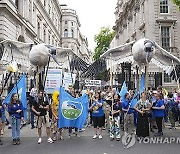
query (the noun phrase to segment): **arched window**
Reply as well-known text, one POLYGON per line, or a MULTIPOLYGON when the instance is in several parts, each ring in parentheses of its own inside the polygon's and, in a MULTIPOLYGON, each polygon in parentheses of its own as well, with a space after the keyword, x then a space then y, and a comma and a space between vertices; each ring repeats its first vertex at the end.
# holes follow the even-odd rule
POLYGON ((72 28, 71 31, 71 37, 74 38, 74 32, 72 28))
POLYGON ((68 37, 68 30, 66 28, 64 31, 64 37, 68 37))

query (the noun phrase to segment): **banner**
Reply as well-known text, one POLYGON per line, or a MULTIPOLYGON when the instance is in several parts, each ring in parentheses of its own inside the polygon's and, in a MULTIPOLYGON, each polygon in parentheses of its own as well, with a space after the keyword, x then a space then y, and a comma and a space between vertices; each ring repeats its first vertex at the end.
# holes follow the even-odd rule
POLYGON ((60 101, 58 113, 59 116, 58 125, 59 128, 70 127, 75 127, 79 129, 82 129, 86 121, 86 119, 88 115, 88 95, 86 94, 78 98, 75 98, 70 95, 70 94, 65 91, 63 87, 60 87, 60 94, 59 99, 60 101))
POLYGON ((94 86, 95 87, 101 87, 101 80, 85 80, 85 86, 88 87, 94 86))
POLYGON ((127 92, 128 94, 127 85, 126 87, 126 82, 124 80, 123 86, 122 84, 121 90, 119 94, 121 96, 121 100, 124 101, 126 100, 125 95, 127 92))
POLYGON ((59 91, 59 88, 62 84, 62 69, 49 69, 47 75, 45 86, 45 89, 46 93, 52 94, 54 91, 59 91))
POLYGON ((19 99, 22 103, 24 110, 24 118, 27 119, 27 106, 26 91, 26 77, 24 73, 20 78, 17 83, 17 85, 15 84, 13 88, 4 100, 4 103, 8 104, 10 102, 11 96, 13 93, 17 93, 18 91, 19 99))

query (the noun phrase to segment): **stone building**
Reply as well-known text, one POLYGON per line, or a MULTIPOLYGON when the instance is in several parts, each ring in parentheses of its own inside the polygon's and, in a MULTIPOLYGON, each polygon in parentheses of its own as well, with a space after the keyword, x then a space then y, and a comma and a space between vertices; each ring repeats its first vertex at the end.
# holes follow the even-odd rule
MULTIPOLYGON (((133 40, 137 40, 144 37, 155 41, 161 46, 179 58, 180 58, 180 35, 179 37, 180 29, 180 12, 177 7, 173 4, 171 0, 118 0, 116 8, 115 13, 116 20, 115 25, 113 28, 115 30, 116 34, 112 42, 111 43, 110 48, 112 48, 122 44, 127 43, 133 40)), ((159 68, 152 64, 151 63, 149 73, 149 86, 153 86, 157 87, 158 85, 162 85, 170 89, 172 86, 176 86, 176 82, 173 80, 164 72, 159 68)), ((121 65, 117 67, 117 72, 119 71, 121 77, 122 75, 120 69, 121 69, 121 65)))
MULTIPOLYGON (((59 0, 0 0, 0 41, 7 39, 15 40, 23 42, 32 43, 36 44, 43 43, 50 44, 55 46, 66 47, 72 48, 76 54, 85 60, 85 61, 90 62, 90 52, 88 48, 88 42, 86 37, 81 34, 80 29, 80 22, 77 15, 75 10, 70 9, 66 9, 60 5, 59 0), (66 31, 67 28, 68 34, 66 31)), ((69 67, 64 65, 63 67, 67 68, 69 67)), ((0 69, 0 76, 2 72, 0 69)), ((11 80, 13 84, 13 80, 11 79, 11 80)), ((0 86, 1 89, 1 83, 0 86)))
POLYGON ((88 43, 87 38, 83 35, 82 34, 80 30, 81 25, 80 22, 79 18, 75 10, 68 8, 67 5, 61 5, 62 11, 62 47, 67 48, 71 48, 74 52, 77 55, 88 63, 90 63, 90 54, 91 54, 89 49, 88 48, 88 43))

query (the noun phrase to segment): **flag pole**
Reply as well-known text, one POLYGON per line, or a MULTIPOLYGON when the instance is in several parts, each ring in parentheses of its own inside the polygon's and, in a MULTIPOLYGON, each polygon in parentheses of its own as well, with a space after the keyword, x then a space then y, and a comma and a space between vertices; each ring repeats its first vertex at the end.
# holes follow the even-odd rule
POLYGON ((175 74, 175 78, 177 79, 175 79, 177 83, 178 89, 180 88, 179 81, 178 76, 177 78, 177 74, 173 60, 172 61, 173 67, 175 74))
POLYGON ((18 95, 18 99, 19 98, 18 89, 17 82, 16 73, 14 71, 14 75, 15 81, 16 91, 18 95))
POLYGON ((36 88, 38 93, 39 89, 39 84, 38 86, 39 82, 38 81, 39 79, 38 66, 36 68, 36 88))
POLYGON ((113 94, 113 90, 112 92, 113 86, 113 76, 112 72, 113 74, 112 69, 112 55, 110 52, 110 64, 111 62, 110 67, 110 85, 112 93, 112 100, 111 111, 112 121, 114 121, 113 114, 112 115, 114 102, 113 94))
POLYGON ((145 91, 148 92, 148 71, 149 63, 147 61, 145 68, 145 91))

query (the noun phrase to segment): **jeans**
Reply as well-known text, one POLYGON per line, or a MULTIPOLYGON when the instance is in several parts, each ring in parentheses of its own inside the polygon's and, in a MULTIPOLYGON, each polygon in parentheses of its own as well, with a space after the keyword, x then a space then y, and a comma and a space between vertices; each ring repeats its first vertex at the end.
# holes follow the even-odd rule
POLYGON ((30 118, 31 126, 34 127, 34 116, 35 116, 33 111, 31 109, 30 111, 30 118))
POLYGON ((21 119, 17 119, 16 117, 12 116, 11 115, 11 120, 12 134, 12 139, 15 139, 20 138, 20 133, 21 119))

